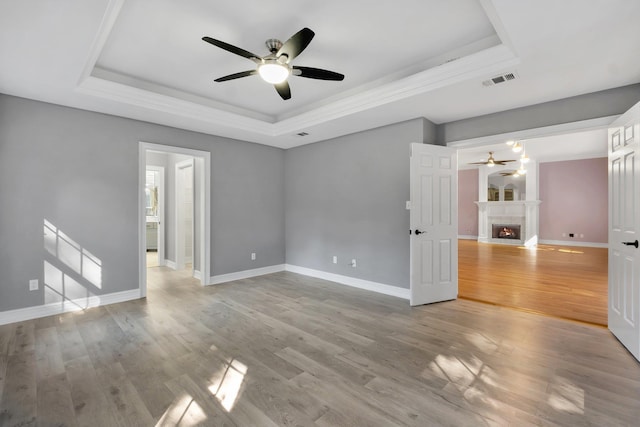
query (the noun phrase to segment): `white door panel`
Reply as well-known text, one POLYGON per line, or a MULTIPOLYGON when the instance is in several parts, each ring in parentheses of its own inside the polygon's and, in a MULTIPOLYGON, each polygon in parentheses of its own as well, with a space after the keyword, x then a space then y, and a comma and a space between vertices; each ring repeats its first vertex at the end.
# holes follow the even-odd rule
POLYGON ((450 148, 425 144, 412 144, 411 167, 411 210, 410 214, 411 238, 411 270, 410 301, 411 305, 427 304, 456 298, 458 289, 457 273, 457 172, 456 151, 450 148))
POLYGON ((612 124, 608 133, 609 171, 609 275, 608 306, 608 325, 610 330, 633 355, 640 361, 640 251, 638 244, 640 229, 640 163, 640 102, 612 124))

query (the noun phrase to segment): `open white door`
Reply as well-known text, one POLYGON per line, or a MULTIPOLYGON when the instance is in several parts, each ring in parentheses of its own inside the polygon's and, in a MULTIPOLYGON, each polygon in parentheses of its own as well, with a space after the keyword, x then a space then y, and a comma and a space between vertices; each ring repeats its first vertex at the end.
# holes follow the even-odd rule
POLYGON ((410 302, 412 306, 448 300, 457 298, 458 288, 457 195, 457 159, 456 150, 448 147, 414 143, 411 147, 410 174, 410 190, 411 194, 410 211, 410 302))
POLYGON ((176 194, 175 198, 176 202, 176 269, 180 270, 185 268, 186 264, 190 264, 193 271, 194 224, 194 158, 175 163, 175 172, 176 182, 175 186, 176 194))
POLYGON ((640 227, 640 105, 639 102, 610 126, 608 134, 609 188, 609 219, 608 326, 611 331, 632 354, 636 359, 640 360, 640 250, 638 246, 640 227))

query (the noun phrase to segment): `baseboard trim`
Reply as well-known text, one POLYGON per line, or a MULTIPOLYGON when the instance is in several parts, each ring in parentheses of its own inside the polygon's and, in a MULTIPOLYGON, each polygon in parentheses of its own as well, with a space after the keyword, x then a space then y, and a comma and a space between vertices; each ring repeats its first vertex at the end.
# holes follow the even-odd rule
POLYGON ((537 244, 556 245, 561 246, 584 247, 606 248, 610 248, 609 247, 608 243, 583 242, 579 241, 571 241, 549 240, 539 240, 537 244))
POLYGON ((403 288, 346 276, 307 268, 288 264, 285 265, 285 270, 296 273, 312 277, 323 279, 345 285, 383 294, 409 300, 410 298, 410 290, 403 288))
POLYGON ((210 277, 209 284, 214 285, 229 282, 231 281, 244 279, 284 271, 286 266, 282 264, 259 268, 247 270, 231 273, 219 275, 214 276, 210 277))
POLYGON ((468 235, 458 235, 458 239, 471 240, 477 240, 478 238, 478 236, 468 235))
POLYGON ((165 260, 165 266, 174 270, 176 270, 177 266, 175 262, 170 260, 165 260))
POLYGON ((0 312, 0 325, 18 322, 76 311, 80 311, 90 308, 133 300, 140 298, 140 289, 131 290, 84 298, 55 303, 0 312))
POLYGON ((193 270, 193 277, 196 279, 200 280, 202 279, 202 275, 201 271, 197 270, 193 270))

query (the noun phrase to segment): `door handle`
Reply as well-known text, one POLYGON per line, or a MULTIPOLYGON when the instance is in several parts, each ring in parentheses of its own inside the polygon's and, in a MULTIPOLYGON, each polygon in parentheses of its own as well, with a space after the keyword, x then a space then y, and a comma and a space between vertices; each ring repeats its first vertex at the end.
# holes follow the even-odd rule
POLYGON ((417 235, 424 234, 426 234, 426 231, 421 231, 418 229, 416 229, 414 233, 417 235))
POLYGON ((625 245, 629 246, 633 246, 637 249, 639 247, 639 243, 638 240, 633 241, 635 242, 621 242, 625 245))

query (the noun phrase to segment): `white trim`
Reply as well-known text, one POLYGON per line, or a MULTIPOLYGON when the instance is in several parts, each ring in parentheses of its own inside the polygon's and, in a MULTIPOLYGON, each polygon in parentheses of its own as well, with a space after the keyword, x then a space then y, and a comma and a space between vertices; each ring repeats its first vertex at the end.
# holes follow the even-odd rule
POLYGON ((79 79, 79 86, 88 78, 89 78, 113 28, 121 10, 125 0, 109 0, 100 24, 98 31, 90 49, 89 54, 82 72, 79 79))
POLYGON ((124 302, 141 298, 139 289, 130 290, 101 295, 93 296, 60 302, 0 312, 0 325, 18 322, 70 312, 83 310, 89 308, 124 302))
POLYGON ((562 135, 572 133, 607 128, 618 116, 615 115, 559 124, 504 133, 448 142, 447 146, 460 149, 485 146, 489 144, 502 143, 509 139, 529 139, 550 136, 562 135))
POLYGON ((458 239, 469 240, 477 240, 478 238, 478 236, 470 235, 458 235, 458 239))
POLYGON ((244 279, 278 272, 285 271, 285 264, 276 265, 253 269, 224 274, 211 277, 208 284, 214 285, 229 282, 231 281, 244 279))
POLYGON ((292 272, 322 279, 357 288, 375 292, 408 300, 410 296, 410 290, 407 288, 403 288, 346 276, 326 272, 307 268, 288 264, 285 264, 285 270, 291 272, 292 272))
POLYGON ((166 259, 165 262, 165 266, 174 270, 176 270, 176 263, 173 261, 166 259))
POLYGON ((577 241, 572 241, 550 240, 539 240, 537 244, 554 245, 561 246, 584 247, 605 248, 609 248, 608 243, 587 242, 577 241))
POLYGON ((193 277, 201 281, 202 281, 202 275, 201 271, 193 269, 193 277))

